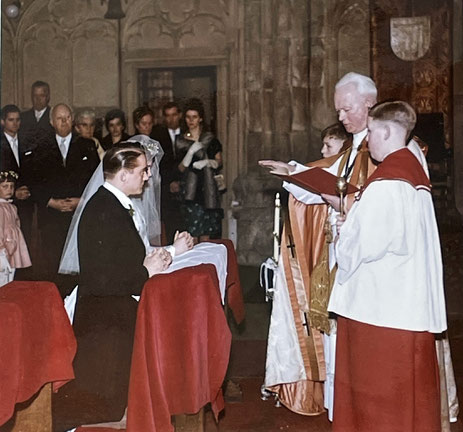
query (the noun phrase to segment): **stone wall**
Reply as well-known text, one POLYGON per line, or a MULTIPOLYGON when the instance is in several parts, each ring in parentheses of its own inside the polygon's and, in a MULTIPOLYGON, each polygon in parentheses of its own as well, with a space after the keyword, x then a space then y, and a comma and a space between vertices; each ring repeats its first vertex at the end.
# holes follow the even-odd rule
POLYGON ((287 160, 292 157, 303 160, 307 159, 309 147, 309 91, 308 87, 309 43, 309 13, 308 2, 301 0, 253 0, 245 2, 244 17, 244 33, 245 55, 244 59, 246 108, 245 112, 246 130, 244 138, 246 153, 246 172, 235 180, 234 189, 236 205, 233 209, 234 216, 238 219, 238 233, 239 239, 238 250, 241 263, 257 265, 272 252, 273 208, 274 194, 282 184, 257 165, 259 159, 278 159, 287 160))
POLYGON ((334 108, 334 87, 337 81, 347 72, 354 71, 366 75, 370 75, 370 27, 369 4, 368 0, 319 0, 310 2, 311 6, 310 31, 311 37, 310 80, 311 144, 309 160, 314 160, 320 157, 320 131, 337 120, 334 108))

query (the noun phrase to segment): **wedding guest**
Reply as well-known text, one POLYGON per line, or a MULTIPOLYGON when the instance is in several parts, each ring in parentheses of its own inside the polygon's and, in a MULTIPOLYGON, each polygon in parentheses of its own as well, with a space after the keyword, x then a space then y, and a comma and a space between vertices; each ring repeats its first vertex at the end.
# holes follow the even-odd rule
POLYGON ((21 113, 21 132, 28 135, 32 138, 39 131, 52 132, 53 129, 49 121, 51 108, 49 104, 50 100, 50 88, 49 84, 43 81, 36 81, 32 84, 31 91, 32 108, 21 113))
POLYGON ((175 143, 181 132, 180 125, 182 114, 180 107, 176 102, 168 102, 163 107, 163 124, 153 126, 151 137, 159 142, 164 152, 160 165, 162 194, 161 195, 161 217, 165 230, 167 243, 172 241, 175 231, 179 229, 183 230, 183 223, 181 215, 178 209, 179 204, 180 180, 181 174, 178 169, 178 163, 177 156, 175 152, 175 143))
POLYGON ((95 132, 96 118, 95 112, 92 110, 84 110, 78 112, 75 119, 75 128, 77 132, 80 136, 84 138, 93 140, 100 160, 103 158, 105 151, 100 142, 94 135, 95 132))
POLYGON ((58 268, 68 229, 73 213, 79 202, 80 197, 88 181, 99 163, 99 158, 93 141, 76 135, 72 133, 73 112, 68 105, 61 103, 52 107, 50 119, 54 129, 54 133, 48 135, 46 140, 38 146, 34 160, 34 168, 37 181, 32 191, 38 203, 38 222, 41 235, 44 262, 42 266, 43 278, 57 283, 63 296, 67 294, 68 288, 72 290, 73 286, 65 286, 64 282, 58 281, 58 268))
POLYGON ((106 113, 105 118, 105 126, 109 133, 102 139, 101 144, 105 151, 122 141, 124 141, 130 137, 126 132, 126 118, 125 114, 122 110, 118 109, 112 109, 106 113))
POLYGON ((153 128, 154 122, 154 113, 149 107, 145 106, 137 107, 133 112, 133 122, 135 130, 135 135, 145 135, 150 136, 153 128))
POLYGON ((20 223, 16 207, 11 202, 14 195, 15 185, 18 175, 13 171, 1 171, 0 174, 0 286, 4 285, 12 281, 17 268, 31 267, 31 263, 26 243, 20 228, 20 223))
POLYGON ((186 104, 184 109, 186 128, 186 132, 178 137, 176 144, 176 152, 180 161, 178 168, 182 175, 182 199, 181 210, 185 225, 185 229, 198 241, 203 241, 213 238, 221 238, 221 225, 223 217, 223 210, 220 203, 220 192, 215 178, 222 166, 222 146, 220 142, 205 126, 205 116, 203 104, 199 99, 190 99, 186 104))

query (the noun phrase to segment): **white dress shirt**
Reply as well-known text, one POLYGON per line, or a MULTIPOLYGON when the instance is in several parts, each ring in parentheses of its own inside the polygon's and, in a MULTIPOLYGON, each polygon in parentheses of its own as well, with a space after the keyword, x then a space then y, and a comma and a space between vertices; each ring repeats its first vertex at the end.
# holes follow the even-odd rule
POLYGON ((174 156, 176 152, 175 149, 175 145, 176 137, 179 133, 180 135, 180 128, 174 129, 167 128, 171 139, 173 152, 174 156))
POLYGON ((71 140, 72 136, 72 132, 65 137, 62 137, 57 134, 54 136, 56 136, 56 140, 64 161, 66 160, 67 154, 68 153, 71 140))
POLYGON ((45 108, 39 111, 35 110, 34 111, 35 117, 37 122, 39 122, 41 118, 45 112, 47 108, 45 106, 45 108))
MULTIPOLYGON (((147 254, 152 252, 156 247, 151 246, 148 239, 146 227, 146 222, 141 212, 128 196, 119 189, 108 182, 106 182, 102 185, 109 191, 117 198, 123 207, 129 211, 132 210, 132 218, 135 226, 144 244, 145 248, 147 254)), ((164 247, 171 255, 173 260, 175 256, 175 248, 172 244, 164 247)))
POLYGON ((13 137, 11 136, 6 132, 5 131, 5 135, 10 145, 10 147, 13 153, 17 163, 20 167, 19 150, 18 136, 17 134, 13 137))

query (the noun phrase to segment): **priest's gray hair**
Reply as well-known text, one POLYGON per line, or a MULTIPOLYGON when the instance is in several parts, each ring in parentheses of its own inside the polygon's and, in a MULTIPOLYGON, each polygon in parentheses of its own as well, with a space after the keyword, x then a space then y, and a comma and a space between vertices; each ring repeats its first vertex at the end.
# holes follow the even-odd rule
POLYGON ((372 97, 376 102, 377 94, 377 90, 376 86, 374 82, 370 77, 353 72, 349 72, 342 77, 337 83, 335 87, 336 91, 339 88, 348 84, 354 84, 361 95, 372 97))

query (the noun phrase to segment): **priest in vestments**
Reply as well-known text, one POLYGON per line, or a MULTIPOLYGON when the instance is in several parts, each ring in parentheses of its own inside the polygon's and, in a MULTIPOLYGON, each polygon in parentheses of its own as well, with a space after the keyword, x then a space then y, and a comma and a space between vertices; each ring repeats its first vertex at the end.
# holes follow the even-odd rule
POLYGON ((417 159, 406 146, 406 140, 416 121, 416 115, 408 104, 399 101, 380 104, 370 109, 368 121, 370 154, 381 165, 368 179, 343 223, 339 221, 339 238, 336 244, 336 259, 338 267, 328 309, 338 315, 333 432, 339 432, 428 432, 441 431, 439 374, 434 335, 447 329, 440 244, 430 189, 429 179, 417 159))
MULTIPOLYGON (((331 240, 335 224, 337 211, 319 195, 285 181, 284 186, 290 193, 289 204, 289 217, 283 231, 279 263, 269 334, 265 382, 264 387, 269 391, 276 393, 283 405, 300 414, 313 415, 324 412, 324 407, 328 409, 330 418, 332 410, 334 370, 335 326, 331 328, 326 311, 335 262, 331 240)), ((362 186, 375 167, 369 156, 366 140, 368 109, 376 103, 376 86, 370 78, 350 72, 336 84, 335 103, 338 114, 347 131, 354 135, 350 146, 339 154, 311 163, 306 166, 293 162, 260 161, 261 165, 280 173, 297 172, 318 166, 337 176, 343 176, 356 186, 362 186)), ((349 197, 348 202, 352 203, 353 197, 349 197)))

